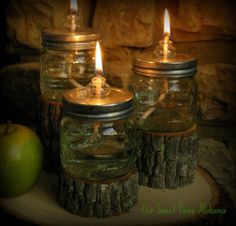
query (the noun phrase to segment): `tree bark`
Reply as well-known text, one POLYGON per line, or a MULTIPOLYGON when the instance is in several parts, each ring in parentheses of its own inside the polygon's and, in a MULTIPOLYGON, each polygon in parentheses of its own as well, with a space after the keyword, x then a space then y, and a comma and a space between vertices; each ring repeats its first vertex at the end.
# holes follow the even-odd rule
POLYGON ((73 177, 63 172, 61 174, 59 178, 59 202, 61 206, 71 213, 86 217, 107 217, 111 216, 120 215, 131 211, 133 206, 137 203, 138 195, 138 174, 136 170, 131 170, 128 174, 121 177, 109 180, 95 181, 88 181, 73 177))
POLYGON ((53 102, 48 101, 42 98, 41 98, 40 102, 39 115, 39 126, 38 131, 45 150, 45 169, 52 172, 58 172, 58 171, 60 167, 60 130, 61 108, 61 103, 53 102))
POLYGON ((135 129, 131 134, 132 138, 135 142, 136 156, 136 161, 139 174, 139 184, 148 186, 154 188, 172 188, 172 189, 184 186, 191 183, 193 180, 197 164, 198 144, 198 140, 199 138, 198 133, 196 130, 196 126, 193 126, 190 130, 182 132, 170 133, 148 133, 143 131, 139 129, 135 129))

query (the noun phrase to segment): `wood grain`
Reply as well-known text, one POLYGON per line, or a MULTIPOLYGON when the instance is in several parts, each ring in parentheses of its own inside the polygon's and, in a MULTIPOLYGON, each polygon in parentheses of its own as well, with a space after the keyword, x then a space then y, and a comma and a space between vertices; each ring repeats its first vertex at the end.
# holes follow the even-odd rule
POLYGON ((62 106, 61 103, 56 102, 52 102, 41 98, 40 101, 40 105, 38 115, 39 126, 38 127, 38 132, 44 147, 45 152, 44 153, 45 165, 45 169, 51 172, 58 172, 60 168, 60 130, 61 110, 62 106))
POLYGON ((62 226, 88 226, 92 225, 101 226, 120 226, 124 225, 131 226, 145 226, 150 225, 150 226, 167 224, 168 225, 204 225, 228 225, 232 215, 233 207, 232 201, 227 194, 204 169, 197 168, 193 183, 177 189, 154 189, 144 186, 139 186, 138 198, 138 202, 131 212, 119 216, 115 216, 107 218, 86 218, 71 214, 64 209, 59 205, 57 192, 58 182, 57 176, 44 171, 37 185, 29 192, 19 197, 7 199, 0 199, 0 206, 5 210, 19 218, 32 222, 39 225, 62 226), (195 213, 191 213, 181 214, 178 210, 176 213, 160 214, 155 210, 156 205, 159 205, 163 208, 173 208, 173 204, 177 207, 181 205, 186 208, 195 210, 195 213), (214 208, 226 209, 226 213, 213 215, 203 213, 199 215, 198 210, 202 202, 214 208))
POLYGON ((93 181, 83 180, 73 177, 67 174, 62 172, 60 176, 59 187, 59 201, 62 207, 71 213, 86 217, 102 217, 115 216, 123 214, 131 211, 134 206, 137 202, 138 194, 138 174, 136 170, 132 170, 126 175, 120 177, 108 180, 93 181))
POLYGON ((154 188, 170 188, 174 189, 192 183, 197 164, 198 144, 199 137, 195 125, 191 129, 184 132, 172 133, 149 133, 139 129, 130 130, 129 135, 133 141, 136 155, 136 161, 139 174, 139 184, 148 186, 154 188))

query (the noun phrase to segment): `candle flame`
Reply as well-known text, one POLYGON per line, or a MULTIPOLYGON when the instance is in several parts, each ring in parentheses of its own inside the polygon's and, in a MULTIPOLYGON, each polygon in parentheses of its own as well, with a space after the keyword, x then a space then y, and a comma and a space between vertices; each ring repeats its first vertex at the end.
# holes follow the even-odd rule
POLYGON ((70 9, 73 11, 77 12, 78 10, 77 0, 71 0, 70 3, 70 9))
POLYGON ((175 55, 175 49, 172 45, 170 30, 170 19, 169 14, 167 9, 165 9, 164 14, 164 33, 163 38, 161 41, 160 39, 159 46, 155 49, 154 54, 157 56, 163 56, 163 59, 166 60, 167 58, 172 56, 175 55))
POLYGON ((99 42, 97 40, 96 45, 96 50, 95 61, 96 65, 95 66, 96 72, 102 74, 103 69, 102 60, 101 50, 99 42))
POLYGON ((99 43, 97 40, 96 44, 95 63, 95 76, 91 79, 91 83, 89 85, 92 89, 91 88, 93 95, 97 98, 101 98, 105 96, 109 95, 110 91, 109 86, 106 82, 106 79, 102 76, 103 74, 103 68, 102 61, 101 48, 99 43))
POLYGON ((164 16, 164 36, 166 34, 170 34, 170 19, 169 14, 167 9, 165 9, 164 16))

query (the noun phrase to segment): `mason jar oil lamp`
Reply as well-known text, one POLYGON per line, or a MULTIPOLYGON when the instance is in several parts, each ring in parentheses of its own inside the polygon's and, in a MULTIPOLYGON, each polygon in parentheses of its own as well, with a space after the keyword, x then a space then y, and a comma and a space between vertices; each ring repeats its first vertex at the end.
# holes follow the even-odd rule
POLYGON ((71 9, 67 17, 63 28, 59 29, 51 29, 43 31, 42 36, 42 40, 43 50, 40 59, 40 79, 41 101, 39 112, 39 119, 41 123, 39 130, 39 133, 45 149, 45 168, 50 171, 57 171, 60 164, 59 161, 59 125, 61 114, 61 102, 62 96, 65 91, 73 88, 86 86, 90 81, 91 77, 93 77, 95 69, 94 64, 95 66, 95 47, 96 41, 101 40, 101 33, 98 32, 90 28, 85 28, 81 27, 78 15, 77 2, 76 0, 71 0, 71 9))
POLYGON ((129 119, 133 111, 133 94, 127 90, 110 87, 102 75, 102 68, 99 44, 97 42, 96 70, 97 68, 96 76, 92 78, 91 82, 86 88, 78 88, 65 92, 63 99, 63 115, 60 129, 61 157, 62 173, 60 187, 60 202, 64 208, 73 213, 85 216, 108 216, 120 214, 128 211, 134 204, 136 199, 137 185, 137 178, 134 171, 135 161, 134 151, 128 135, 129 123, 129 119), (87 189, 82 193, 76 194, 72 197, 83 198, 82 196, 90 197, 94 197, 92 207, 90 201, 86 204, 79 201, 75 201, 69 196, 68 185, 73 180, 75 185, 71 184, 70 189, 70 193, 73 189, 74 193, 87 184, 87 189), (113 205, 114 201, 112 196, 112 192, 120 192, 118 196, 126 195, 124 200, 128 202, 128 207, 117 210, 113 205), (123 193, 123 184, 132 184, 130 192, 123 193), (108 206, 99 206, 103 201, 104 195, 109 198, 108 206), (85 205, 90 204, 90 213, 85 205), (107 207, 108 212, 104 211, 107 207), (99 211, 102 207, 102 212, 99 211))
POLYGON ((94 74, 94 63, 95 47, 96 41, 101 40, 101 33, 98 32, 90 28, 83 28, 81 27, 78 15, 76 1, 71 0, 71 10, 62 29, 51 29, 43 31, 42 36, 43 51, 41 55, 40 87, 43 97, 52 101, 61 101, 62 95, 64 91, 81 85, 87 85, 94 74))
POLYGON ((164 23, 164 38, 159 43, 159 45, 152 54, 148 53, 134 58, 133 63, 133 74, 130 87, 135 96, 135 111, 136 125, 139 130, 143 134, 142 138, 138 137, 138 142, 141 143, 139 147, 141 158, 139 162, 140 176, 140 183, 153 187, 166 188, 174 188, 183 185, 192 181, 193 171, 196 165, 197 140, 196 129, 196 120, 198 109, 198 94, 197 85, 194 77, 197 71, 197 62, 196 58, 183 54, 178 53, 171 43, 170 36, 170 24, 168 12, 169 11, 165 10, 164 23), (143 144, 143 142, 149 142, 148 147, 143 144), (147 140, 149 135, 153 138, 148 141, 147 140), (182 146, 183 141, 188 143, 182 146), (192 147, 192 142, 194 142, 194 147, 192 147))

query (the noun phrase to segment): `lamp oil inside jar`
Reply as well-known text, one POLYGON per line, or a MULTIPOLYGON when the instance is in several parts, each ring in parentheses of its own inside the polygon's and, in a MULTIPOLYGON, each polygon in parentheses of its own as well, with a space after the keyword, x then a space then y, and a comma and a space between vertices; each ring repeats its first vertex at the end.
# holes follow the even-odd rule
POLYGON ((96 41, 101 41, 101 33, 89 28, 84 28, 80 26, 80 20, 78 16, 77 11, 71 10, 66 19, 63 28, 45 30, 42 34, 42 41, 43 49, 40 60, 41 61, 40 78, 40 86, 43 97, 49 100, 61 102, 63 92, 72 88, 77 87, 86 86, 90 81, 94 74, 95 68, 94 69, 95 57, 95 49, 96 41))
POLYGON ((132 146, 127 133, 129 121, 128 120, 133 108, 133 96, 129 91, 105 86, 101 89, 105 92, 99 98, 96 95, 93 84, 90 88, 70 90, 64 94, 63 101, 63 110, 64 116, 61 122, 61 159, 63 170, 71 175, 75 176, 82 179, 95 180, 99 180, 115 178, 127 174, 134 165, 134 158, 132 146))
POLYGON ((81 124, 81 122, 77 124, 73 122, 73 120, 68 119, 63 121, 63 125, 67 124, 66 127, 70 126, 71 130, 62 130, 64 140, 62 140, 62 148, 64 151, 62 162, 63 162, 63 167, 73 175, 82 178, 88 178, 92 180, 112 178, 126 174, 128 169, 130 168, 130 155, 132 151, 130 145, 128 137, 123 131, 125 131, 125 120, 119 120, 107 123, 99 122, 99 131, 94 132, 94 122, 81 124))

